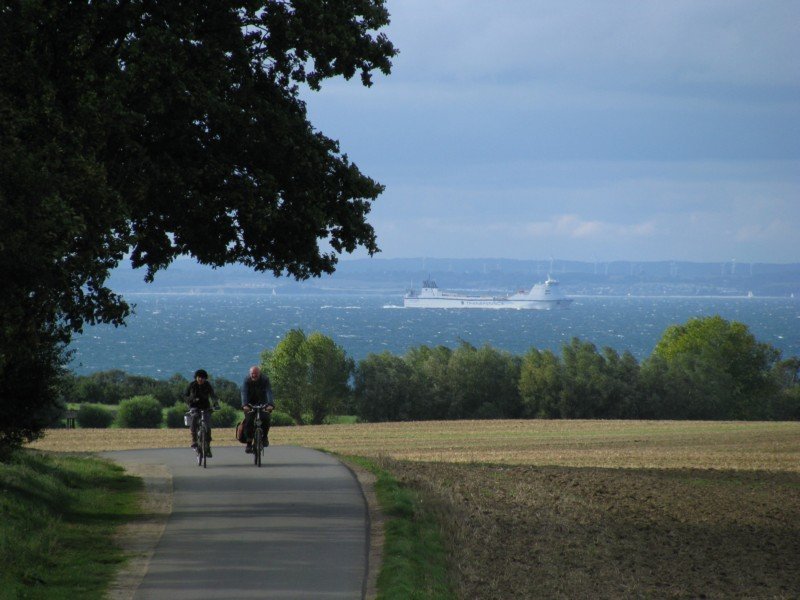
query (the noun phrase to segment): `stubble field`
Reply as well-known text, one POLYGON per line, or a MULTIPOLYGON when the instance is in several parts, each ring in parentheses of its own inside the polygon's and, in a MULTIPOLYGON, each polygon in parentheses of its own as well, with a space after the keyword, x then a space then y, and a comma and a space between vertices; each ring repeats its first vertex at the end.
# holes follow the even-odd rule
MULTIPOLYGON (((299 445, 376 459, 407 484, 423 491, 430 508, 439 514, 462 598, 800 598, 800 428, 800 423, 592 421, 463 421, 275 428, 270 433, 271 444, 299 445)), ((109 430, 56 430, 31 446, 54 451, 96 451, 128 448, 185 446, 189 435, 185 430, 109 430)), ((238 445, 230 432, 216 431, 215 444, 238 445)))

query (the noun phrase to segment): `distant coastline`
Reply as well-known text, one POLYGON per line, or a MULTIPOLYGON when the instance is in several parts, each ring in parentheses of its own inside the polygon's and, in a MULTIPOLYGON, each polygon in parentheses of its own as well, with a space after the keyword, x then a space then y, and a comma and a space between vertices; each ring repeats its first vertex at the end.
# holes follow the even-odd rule
MULTIPOLYGON (((761 300, 779 300, 796 299, 800 304, 800 297, 783 295, 779 296, 757 295, 752 296, 731 294, 731 295, 714 294, 702 295, 672 294, 571 294, 570 297, 576 299, 646 299, 669 299, 748 300, 756 299, 761 300)), ((259 290, 233 287, 210 287, 206 289, 185 290, 177 289, 165 290, 125 291, 125 297, 182 296, 214 296, 227 295, 231 296, 268 295, 272 294, 259 290)), ((355 295, 381 296, 396 295, 401 299, 403 293, 399 288, 395 290, 355 288, 320 289, 311 287, 299 289, 287 288, 279 296, 287 297, 292 296, 317 296, 324 297, 334 295, 340 296, 355 295)), ((492 292, 496 290, 461 290, 465 291, 487 291, 492 292)), ((402 309, 402 303, 397 306, 402 309)))
POLYGON ((773 263, 698 263, 673 261, 651 262, 618 261, 604 263, 551 260, 469 259, 373 259, 341 260, 334 274, 301 282, 285 277, 278 278, 237 265, 214 269, 186 260, 175 261, 168 269, 157 274, 152 284, 143 283, 144 272, 124 265, 113 271, 110 283, 113 290, 126 294, 155 293, 205 294, 214 293, 271 294, 308 294, 365 293, 402 294, 428 277, 434 278, 442 287, 463 292, 509 293, 543 280, 550 274, 558 278, 566 292, 575 297, 624 297, 727 298, 752 296, 763 298, 800 298, 800 263, 777 264, 773 263))

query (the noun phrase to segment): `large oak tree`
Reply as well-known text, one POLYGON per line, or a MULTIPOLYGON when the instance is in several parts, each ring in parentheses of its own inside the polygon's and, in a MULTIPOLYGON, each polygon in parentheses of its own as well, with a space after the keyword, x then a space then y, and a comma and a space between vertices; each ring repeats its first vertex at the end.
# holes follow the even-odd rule
POLYGON ((325 78, 358 76, 368 86, 374 71, 389 72, 396 50, 379 30, 389 22, 384 0, 292 0, 231 3, 205 0, 191 2, 0 0, 0 270, 4 282, 0 301, 0 448, 37 435, 58 392, 55 388, 66 342, 87 323, 123 323, 130 311, 126 303, 105 285, 110 270, 128 256, 134 267, 144 267, 147 280, 178 256, 188 255, 215 267, 237 261, 259 270, 305 278, 334 271, 338 255, 363 246, 370 254, 378 251, 374 231, 365 219, 382 186, 360 172, 334 141, 311 127, 300 94, 301 87, 317 90, 325 78))

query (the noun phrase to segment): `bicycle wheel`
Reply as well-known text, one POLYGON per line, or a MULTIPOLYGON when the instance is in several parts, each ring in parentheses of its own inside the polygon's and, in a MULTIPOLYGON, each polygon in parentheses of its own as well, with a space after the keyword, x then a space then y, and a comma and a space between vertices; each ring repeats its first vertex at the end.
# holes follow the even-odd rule
POLYGON ((198 432, 198 442, 197 454, 198 466, 206 468, 206 445, 207 441, 205 428, 201 425, 198 432))
POLYGON ((210 433, 204 424, 203 429, 204 444, 203 447, 203 468, 207 468, 207 460, 209 453, 210 443, 209 436, 210 438, 210 433))
POLYGON ((254 436, 253 450, 254 456, 254 463, 257 467, 261 467, 261 457, 263 450, 263 433, 257 426, 254 436))

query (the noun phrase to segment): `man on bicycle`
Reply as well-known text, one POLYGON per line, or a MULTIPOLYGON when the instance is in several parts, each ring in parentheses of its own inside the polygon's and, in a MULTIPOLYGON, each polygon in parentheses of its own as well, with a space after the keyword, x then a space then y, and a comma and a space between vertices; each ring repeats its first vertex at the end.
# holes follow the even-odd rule
POLYGON ((268 433, 270 425, 270 415, 275 406, 269 378, 263 374, 258 366, 252 366, 242 385, 241 394, 242 408, 245 414, 243 427, 247 441, 245 450, 248 454, 253 452, 252 444, 254 433, 254 426, 255 412, 250 408, 254 405, 265 404, 268 405, 262 418, 262 428, 264 436, 264 447, 268 446, 268 433))
MULTIPOLYGON (((208 373, 203 369, 199 369, 194 374, 194 379, 189 385, 185 393, 186 400, 190 409, 196 409, 200 412, 200 416, 207 425, 209 433, 209 443, 211 440, 211 428, 210 417, 212 405, 210 400, 213 398, 215 408, 219 408, 218 400, 212 387, 208 381, 208 373)), ((191 446, 193 449, 197 449, 197 437, 198 419, 194 418, 191 422, 190 429, 192 441, 191 446)), ((211 457, 210 450, 207 455, 211 457)))

